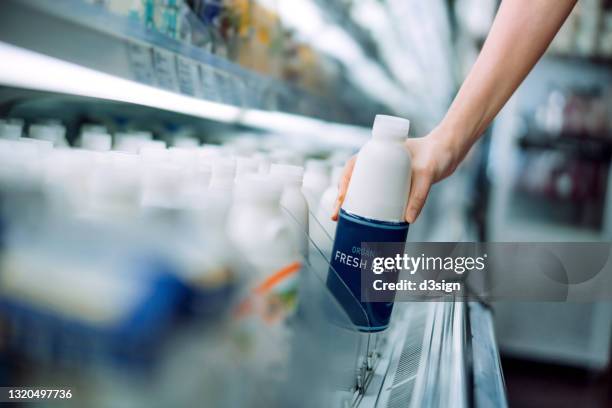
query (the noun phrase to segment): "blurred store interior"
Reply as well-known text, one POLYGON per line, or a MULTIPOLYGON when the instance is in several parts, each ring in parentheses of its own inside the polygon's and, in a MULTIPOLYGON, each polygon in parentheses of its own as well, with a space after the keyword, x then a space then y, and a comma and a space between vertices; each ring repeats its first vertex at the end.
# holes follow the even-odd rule
MULTIPOLYGON (((512 407, 612 407, 611 341, 612 311, 611 303, 498 303, 481 307, 404 305, 396 311, 397 328, 382 336, 341 335, 316 321, 324 314, 303 295, 319 285, 324 291, 325 251, 333 235, 319 200, 340 166, 366 141, 375 114, 382 113, 411 119, 411 138, 426 135, 442 117, 476 57, 500 4, 493 0, 3 0, 0 11, 0 384, 72 384, 85 406, 187 406, 209 401, 210 406, 269 406, 284 379, 307 397, 330 398, 328 406, 459 406, 490 406, 484 396, 495 395, 512 407), (301 328, 236 326, 233 308, 248 286, 248 260, 232 252, 225 233, 233 175, 268 171, 270 164, 304 165, 303 187, 308 188, 310 252, 302 262, 312 278, 300 278, 300 305, 309 310, 301 328), (479 389, 472 365, 477 347, 466 342, 484 321, 491 343, 482 349, 499 351, 500 363, 491 362, 491 390, 479 389), (403 381, 385 375, 377 386, 377 370, 394 365, 392 356, 412 356, 403 381), (423 335, 440 326, 438 349, 422 349, 423 335), (300 336, 304 352, 296 356, 294 340, 300 336), (332 397, 317 390, 320 384, 331 385, 332 397), (240 382, 242 392, 225 392, 240 382)), ((409 241, 582 242, 612 241, 612 0, 580 0, 548 51, 454 175, 435 186, 418 221, 410 228, 409 241)))

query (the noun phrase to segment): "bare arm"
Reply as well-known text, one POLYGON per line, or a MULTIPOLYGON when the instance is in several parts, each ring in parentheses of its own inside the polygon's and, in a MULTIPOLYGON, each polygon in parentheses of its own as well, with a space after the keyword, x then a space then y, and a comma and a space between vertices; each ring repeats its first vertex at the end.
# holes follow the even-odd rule
MULTIPOLYGON (((422 209, 432 184, 449 176, 455 169, 543 54, 578 0, 503 0, 490 32, 478 58, 460 89, 442 122, 428 136, 408 140, 406 144, 413 157, 413 173, 411 190, 406 215, 407 222, 414 222, 422 209)), ((344 198, 354 163, 354 158, 347 165, 339 190, 339 195, 333 219, 337 219, 337 214, 344 198)))

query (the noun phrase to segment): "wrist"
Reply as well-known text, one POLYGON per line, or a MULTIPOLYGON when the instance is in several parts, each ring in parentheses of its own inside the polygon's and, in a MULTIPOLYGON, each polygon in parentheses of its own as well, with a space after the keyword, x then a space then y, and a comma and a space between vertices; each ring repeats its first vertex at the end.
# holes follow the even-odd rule
POLYGON ((443 158, 442 162, 446 162, 447 172, 452 173, 462 160, 464 156, 464 149, 463 142, 465 138, 460 131, 459 127, 449 125, 449 124, 443 121, 429 134, 429 136, 435 144, 439 156, 443 158))

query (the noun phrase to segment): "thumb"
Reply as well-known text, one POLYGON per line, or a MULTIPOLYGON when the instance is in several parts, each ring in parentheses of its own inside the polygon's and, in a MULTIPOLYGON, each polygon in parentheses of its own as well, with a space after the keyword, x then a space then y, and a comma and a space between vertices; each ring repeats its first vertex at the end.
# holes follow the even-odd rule
POLYGON ((352 157, 352 158, 348 160, 344 168, 344 170, 339 182, 338 189, 338 196, 335 203, 331 219, 334 221, 338 221, 339 211, 341 206, 345 198, 354 167, 355 165, 356 157, 352 157))
POLYGON ((429 174, 421 172, 417 172, 412 176, 411 188, 409 196, 408 204, 406 209, 405 218, 407 222, 412 223, 414 222, 420 213, 424 205, 432 184, 432 178, 429 174))

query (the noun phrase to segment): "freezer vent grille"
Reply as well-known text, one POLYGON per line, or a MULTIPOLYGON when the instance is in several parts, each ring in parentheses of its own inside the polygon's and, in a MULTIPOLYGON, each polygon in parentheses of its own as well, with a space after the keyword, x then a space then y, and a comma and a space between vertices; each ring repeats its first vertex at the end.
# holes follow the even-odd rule
POLYGON ((409 407, 413 389, 414 387, 415 381, 414 379, 402 385, 403 386, 399 388, 395 388, 392 392, 389 399, 388 404, 388 408, 405 408, 409 407))
POLYGON ((409 406, 410 401, 415 383, 421 357, 422 345, 424 334, 427 315, 427 308, 415 308, 414 313, 413 320, 403 346, 391 388, 387 408, 404 408, 409 406))

